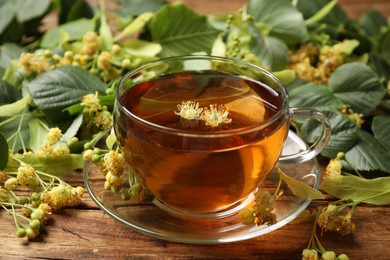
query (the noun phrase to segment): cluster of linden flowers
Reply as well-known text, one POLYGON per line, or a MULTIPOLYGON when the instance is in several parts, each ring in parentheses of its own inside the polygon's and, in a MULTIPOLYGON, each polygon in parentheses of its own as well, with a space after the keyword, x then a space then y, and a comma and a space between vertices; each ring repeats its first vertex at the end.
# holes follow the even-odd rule
POLYGON ((181 117, 185 121, 180 121, 186 126, 195 126, 201 120, 206 126, 213 127, 217 127, 223 124, 231 123, 232 119, 228 117, 230 112, 222 105, 212 104, 205 108, 200 108, 198 102, 190 101, 183 101, 182 103, 177 105, 178 111, 174 111, 175 114, 181 117))
POLYGON ((54 53, 50 50, 46 49, 45 50, 41 49, 37 50, 33 53, 22 53, 19 61, 18 66, 23 69, 27 76, 37 74, 38 75, 61 66, 68 65, 77 66, 90 71, 92 73, 99 76, 104 82, 108 82, 118 78, 124 69, 130 69, 140 65, 141 61, 139 58, 133 57, 125 52, 120 45, 116 44, 113 45, 110 51, 102 51, 100 48, 100 36, 95 32, 87 32, 82 39, 80 46, 82 46, 76 50, 65 50, 63 54, 58 53, 54 53))
MULTIPOLYGON (((308 244, 308 247, 302 251, 302 260, 320 260, 318 259, 326 260, 347 260, 350 258, 344 253, 338 255, 333 251, 326 250, 321 243, 318 237, 317 232, 317 223, 321 228, 325 228, 321 225, 325 222, 324 221, 329 223, 334 221, 333 217, 335 212, 337 212, 337 207, 333 205, 328 205, 330 206, 323 208, 321 206, 317 212, 316 219, 314 223, 314 226, 311 237, 308 244), (321 259, 319 255, 319 254, 321 254, 321 259)), ((334 230, 327 230, 330 231, 336 231, 334 230)), ((343 231, 347 231, 346 229, 343 231)))
POLYGON ((349 45, 349 40, 345 40, 332 46, 326 45, 321 48, 317 47, 313 42, 307 42, 301 45, 298 50, 294 53, 290 51, 289 54, 289 68, 293 69, 296 73, 298 77, 305 79, 311 82, 317 83, 321 83, 327 85, 330 75, 340 66, 344 63, 345 59, 344 46, 349 45))
POLYGON ((106 106, 101 106, 99 98, 98 93, 93 94, 88 94, 83 97, 80 104, 84 106, 83 113, 83 125, 84 129, 80 132, 92 133, 96 133, 100 131, 104 131, 112 128, 113 122, 112 114, 111 113, 106 106))
MULTIPOLYGON (((343 235, 347 235, 355 231, 356 225, 351 221, 354 210, 357 204, 352 202, 342 204, 341 200, 338 204, 330 204, 325 207, 318 207, 317 214, 311 238, 307 249, 303 250, 302 254, 304 260, 320 259, 318 254, 321 253, 321 259, 328 259, 349 260, 348 256, 345 254, 341 254, 336 256, 335 252, 325 250, 321 244, 317 234, 316 227, 319 226, 322 232, 337 232, 343 235)), ((345 154, 341 152, 333 159, 331 159, 325 170, 325 179, 333 179, 342 175, 343 161, 344 161, 351 167, 350 163, 345 158, 345 154)))
POLYGON ((72 205, 80 200, 84 192, 84 188, 80 187, 73 187, 56 177, 37 170, 29 164, 22 163, 16 172, 0 172, 0 206, 6 210, 13 219, 16 227, 16 235, 19 237, 26 237, 30 239, 36 238, 44 228, 45 223, 47 222, 53 212, 66 206, 72 205), (27 194, 30 189, 30 196, 18 196, 18 192, 23 194, 27 194))
POLYGON ((125 165, 125 161, 124 157, 122 153, 116 150, 103 149, 97 148, 92 149, 91 143, 87 143, 83 155, 84 160, 88 161, 92 161, 98 168, 105 177, 104 189, 110 190, 114 192, 118 192, 122 191, 122 199, 128 200, 129 199, 136 199, 140 201, 148 201, 152 197, 149 191, 145 188, 140 179, 135 176, 130 172, 127 172, 129 188, 123 186, 125 182, 123 178, 124 174, 125 165))
MULTIPOLYGON (((15 234, 19 237, 26 237, 30 239, 37 237, 44 228, 44 225, 50 217, 53 212, 66 206, 74 204, 80 200, 84 192, 84 188, 71 186, 56 176, 37 170, 30 164, 22 162, 11 154, 10 157, 19 162, 20 164, 16 171, 9 170, 0 172, 0 206, 6 210, 13 219, 17 230, 15 234), (23 196, 28 193, 30 196, 23 196)), ((59 142, 62 134, 60 129, 56 128, 50 128, 46 139, 40 150, 34 153, 39 158, 44 158, 68 155, 70 152, 69 146, 78 140, 71 140, 67 145, 59 142)))
POLYGON ((260 190, 253 194, 255 196, 254 200, 254 204, 252 208, 243 208, 239 213, 242 223, 248 225, 253 224, 257 226, 266 225, 272 225, 276 223, 276 215, 272 212, 275 208, 275 195, 273 195, 267 191, 260 190))

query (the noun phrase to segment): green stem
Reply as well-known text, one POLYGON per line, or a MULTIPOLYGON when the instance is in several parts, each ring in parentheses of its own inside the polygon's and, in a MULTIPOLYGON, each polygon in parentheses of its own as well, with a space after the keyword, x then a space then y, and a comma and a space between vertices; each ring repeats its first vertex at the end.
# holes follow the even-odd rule
POLYGON ((281 177, 280 179, 279 177, 278 185, 274 193, 275 198, 278 193, 281 187, 282 181, 281 177))
POLYGON ((0 202, 0 205, 4 207, 2 208, 6 208, 3 206, 8 206, 21 208, 25 208, 32 211, 34 210, 34 208, 24 205, 16 203, 2 202, 0 202))

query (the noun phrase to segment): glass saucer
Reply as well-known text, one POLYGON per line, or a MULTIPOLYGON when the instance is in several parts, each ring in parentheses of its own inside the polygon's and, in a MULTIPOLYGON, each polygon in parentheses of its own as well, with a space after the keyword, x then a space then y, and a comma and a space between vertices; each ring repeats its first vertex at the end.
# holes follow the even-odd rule
MULTIPOLYGON (((150 236, 165 240, 186 243, 202 244, 223 243, 245 240, 266 234, 275 230, 285 225, 294 219, 309 205, 311 201, 299 198, 292 194, 286 185, 282 183, 274 212, 277 220, 277 224, 258 226, 242 224, 240 217, 236 214, 221 218, 209 219, 188 219, 169 214, 152 203, 141 203, 137 201, 121 199, 120 193, 115 193, 104 189, 105 178, 93 163, 87 162, 84 168, 84 177, 85 185, 94 202, 106 213, 121 223, 137 231, 150 236)), ((297 164, 278 163, 284 173, 314 188, 318 188, 320 177, 320 173, 318 163, 316 159, 297 164)), ((290 131, 283 150, 283 154, 290 154, 305 149, 306 145, 297 135, 290 131)), ((274 192, 279 182, 279 174, 275 168, 259 188, 274 192)), ((101 139, 97 146, 103 148, 105 141, 101 139)))

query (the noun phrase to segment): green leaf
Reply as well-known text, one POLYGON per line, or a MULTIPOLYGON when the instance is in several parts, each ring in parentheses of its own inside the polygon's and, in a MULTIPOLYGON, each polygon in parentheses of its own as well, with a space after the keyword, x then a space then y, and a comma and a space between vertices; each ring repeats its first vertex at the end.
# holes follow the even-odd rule
MULTIPOLYGON (((82 169, 84 165, 84 161, 82 155, 78 154, 73 154, 61 156, 56 156, 40 157, 35 154, 29 154, 14 154, 13 157, 25 163, 29 164, 39 171, 58 176, 72 172, 73 170, 82 169)), ((7 169, 11 170, 18 167, 19 163, 14 159, 9 163, 9 167, 7 169)))
POLYGON ((97 92, 104 94, 107 86, 96 76, 81 68, 73 66, 64 66, 44 73, 39 77, 27 84, 27 87, 34 101, 50 120, 57 122, 62 121, 67 114, 63 112, 64 109, 74 104, 79 103, 84 95, 97 92))
POLYGON ((34 152, 36 152, 41 149, 42 146, 45 142, 49 131, 48 128, 40 119, 36 118, 31 118, 28 123, 30 132, 30 144, 29 148, 34 152))
POLYGON ((138 39, 130 39, 128 40, 123 42, 122 44, 124 52, 131 55, 150 57, 154 57, 159 53, 161 52, 162 48, 160 44, 152 42, 140 40, 138 39))
POLYGON ((8 144, 6 139, 2 132, 0 132, 0 170, 2 170, 6 168, 8 160, 9 155, 8 144))
POLYGON ((115 145, 117 144, 117 138, 115 134, 113 132, 112 134, 108 135, 106 139, 106 145, 109 150, 113 150, 115 145))
POLYGON ((202 52, 210 53, 214 42, 219 32, 208 22, 207 17, 196 13, 182 4, 173 4, 171 5, 166 5, 159 10, 152 19, 150 25, 152 40, 160 43, 163 49, 160 55, 164 57, 191 54, 195 52, 202 52))
POLYGON ((66 143, 72 139, 74 137, 75 137, 82 124, 83 118, 83 114, 81 113, 76 117, 66 131, 62 136, 60 140, 61 142, 65 142, 66 143))
POLYGON ((274 71, 273 73, 278 79, 282 81, 284 85, 287 85, 293 82, 296 78, 296 74, 295 70, 290 69, 286 69, 284 70, 278 71, 274 71))
POLYGON ((300 198, 305 199, 311 200, 318 199, 325 199, 325 196, 319 191, 318 190, 311 187, 306 184, 291 177, 287 175, 279 168, 278 167, 278 172, 280 176, 281 179, 287 184, 289 188, 293 193, 295 195, 300 198))
POLYGON ((0 46, 0 67, 7 68, 12 60, 15 59, 19 59, 20 55, 25 50, 17 44, 13 43, 6 43, 0 46))
MULTIPOLYGON (((320 22, 336 28, 342 25, 349 24, 350 20, 344 10, 338 4, 333 6, 326 16, 322 18, 320 22)), ((318 0, 314 1, 310 0, 299 0, 297 6, 297 7, 301 12, 306 19, 316 16, 319 11, 320 13, 323 8, 331 2, 328 0, 318 0)))
POLYGON ((357 170, 368 171, 375 171, 377 170, 385 172, 390 173, 390 154, 374 136, 362 130, 358 130, 358 141, 356 145, 352 149, 346 153, 346 158, 357 170))
POLYGON ((373 118, 372 126, 372 130, 376 139, 383 145, 386 150, 390 153, 390 116, 388 115, 380 115, 382 116, 377 116, 373 118))
POLYGON ((382 34, 379 40, 378 47, 378 52, 385 58, 388 63, 390 63, 390 26, 386 28, 386 29, 382 34))
POLYGON ((0 131, 3 133, 7 140, 9 148, 15 153, 21 150, 27 151, 30 141, 30 137, 29 133, 28 122, 33 115, 26 110, 21 113, 12 115, 11 117, 6 117, 0 118, 0 131))
POLYGON ((336 178, 328 179, 323 180, 321 187, 323 190, 331 195, 343 200, 351 200, 358 203, 362 202, 377 205, 386 205, 390 204, 390 177, 384 177, 372 179, 367 179, 355 176, 341 176, 336 178))
POLYGON ((0 117, 6 117, 11 116, 20 112, 26 108, 31 102, 31 96, 29 95, 27 95, 22 98, 12 103, 0 106, 0 117))
POLYGON ((255 0, 250 0, 247 6, 247 13, 254 17, 255 22, 264 24, 271 25, 270 36, 273 36, 282 40, 288 44, 293 44, 302 42, 308 39, 308 36, 302 15, 296 8, 292 6, 291 2, 287 0, 275 0, 271 1, 255 0))
POLYGON ((126 17, 138 15, 147 12, 155 12, 159 10, 165 3, 165 1, 163 0, 146 0, 148 1, 142 0, 117 0, 117 2, 120 6, 122 8, 115 10, 117 14, 121 15, 122 17, 126 17))
POLYGON ((377 11, 371 11, 364 13, 360 19, 359 22, 365 34, 369 36, 374 37, 379 36, 381 33, 381 28, 387 26, 387 22, 386 18, 377 11))
POLYGON ((138 33, 144 28, 147 22, 153 17, 153 13, 151 12, 145 12, 140 15, 124 28, 115 38, 115 42, 119 41, 128 36, 133 34, 138 33))
POLYGON ((249 46, 252 53, 256 55, 259 59, 262 65, 267 67, 274 71, 284 69, 288 63, 288 48, 286 44, 277 38, 268 36, 268 37, 262 35, 261 31, 257 28, 251 23, 248 25, 248 30, 251 36, 251 40, 249 46))
POLYGON ((336 69, 330 77, 328 87, 334 94, 338 98, 346 104, 350 105, 353 110, 358 113, 362 113, 367 116, 370 115, 381 102, 386 92, 386 90, 380 82, 376 73, 366 65, 358 62, 354 62, 345 64, 336 69))
MULTIPOLYGON (((346 152, 350 150, 356 143, 358 139, 357 133, 358 129, 357 125, 337 111, 325 110, 321 110, 328 118, 330 122, 332 130, 330 139, 326 147, 322 150, 321 154, 326 157, 331 158, 335 158, 338 152, 346 152)), ((302 125, 301 129, 301 134, 304 140, 309 143, 314 143, 319 137, 322 130, 322 125, 316 120, 308 120, 302 125)))
MULTIPOLYGON (((2 105, 12 103, 22 98, 20 91, 19 91, 11 85, 5 81, 1 80, 0 81, 0 105, 2 105)), ((1 111, 1 107, 0 109, 1 111)))
POLYGON ((11 60, 11 61, 8 67, 4 73, 3 80, 14 86, 18 86, 18 82, 19 84, 21 80, 20 75, 18 72, 18 60, 11 60))
POLYGON ((321 8, 312 16, 305 21, 305 24, 308 25, 319 22, 327 16, 335 6, 337 4, 337 0, 333 0, 329 2, 321 8))
POLYGON ((45 14, 49 9, 51 2, 50 0, 41 0, 37 2, 36 0, 13 0, 14 7, 16 12, 16 17, 18 21, 18 22, 22 23, 41 16, 45 14))
POLYGON ((64 23, 76 20, 83 18, 92 18, 93 16, 93 11, 91 7, 86 0, 63 0, 59 2, 61 5, 60 9, 61 11, 59 15, 59 24, 64 24, 64 23))
POLYGON ((292 107, 314 107, 318 109, 331 109, 338 110, 341 106, 341 102, 330 92, 328 88, 322 85, 310 83, 308 83, 301 86, 295 87, 289 92, 289 105, 292 107))
POLYGON ((107 22, 105 5, 104 1, 100 1, 100 13, 101 11, 100 20, 99 34, 100 38, 100 47, 102 50, 109 51, 111 50, 113 43, 113 36, 110 28, 107 22))
POLYGON ((41 43, 41 48, 54 48, 58 46, 61 42, 61 31, 67 32, 68 36, 68 41, 71 41, 81 39, 87 32, 94 31, 95 24, 92 20, 83 18, 78 20, 67 23, 49 30, 43 35, 41 43))
POLYGON ((7 1, 3 0, 4 1, 0 1, 0 36, 4 32, 13 19, 15 14, 14 11, 13 6, 11 1, 7 1))

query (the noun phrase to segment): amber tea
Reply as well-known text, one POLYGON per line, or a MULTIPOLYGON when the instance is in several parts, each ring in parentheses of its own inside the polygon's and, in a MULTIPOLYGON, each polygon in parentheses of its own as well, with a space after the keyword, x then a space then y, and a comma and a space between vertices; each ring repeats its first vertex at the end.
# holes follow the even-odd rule
POLYGON ((270 172, 280 155, 287 132, 287 124, 279 121, 273 123, 257 132, 245 135, 229 135, 217 138, 203 137, 202 135, 216 133, 229 133, 261 124, 274 116, 284 104, 282 99, 274 90, 261 83, 242 77, 209 71, 200 73, 193 72, 167 75, 133 86, 120 97, 123 106, 136 116, 153 124, 169 129, 196 134, 196 137, 178 136, 145 127, 130 120, 124 115, 117 118, 116 132, 123 145, 124 154, 133 172, 143 179, 146 186, 155 197, 174 209, 202 213, 223 210, 233 205, 249 195, 270 172), (219 123, 212 120, 213 116, 220 119, 219 123), (195 115, 185 116, 193 111, 195 115), (207 121, 207 111, 210 115, 207 121))

